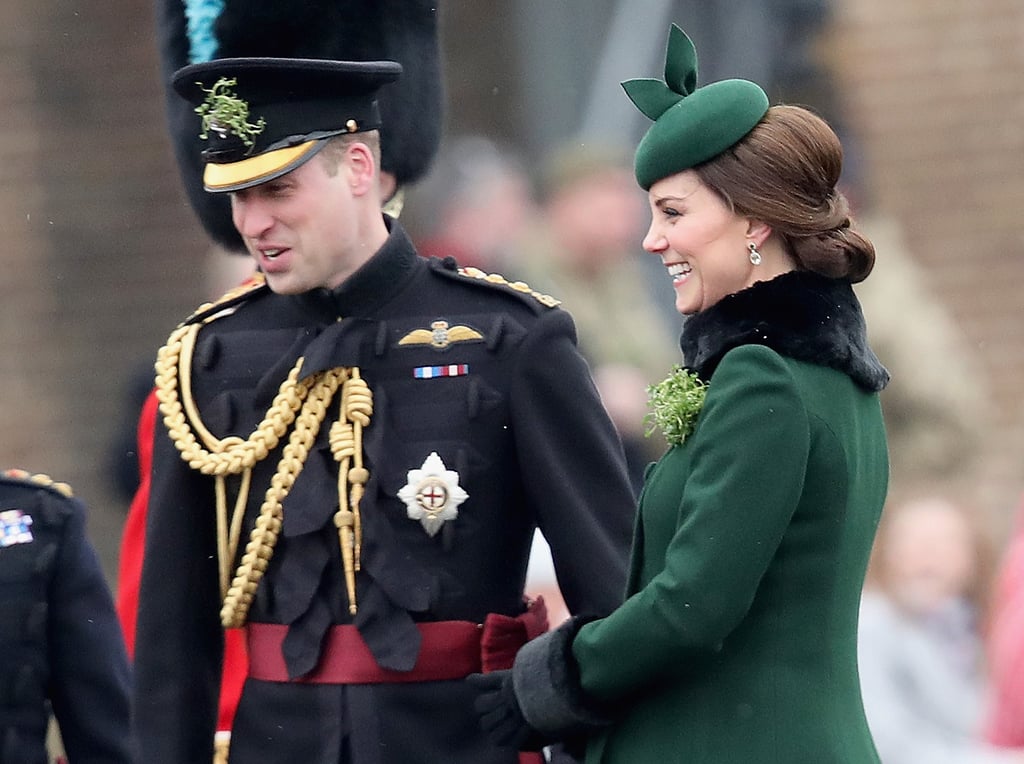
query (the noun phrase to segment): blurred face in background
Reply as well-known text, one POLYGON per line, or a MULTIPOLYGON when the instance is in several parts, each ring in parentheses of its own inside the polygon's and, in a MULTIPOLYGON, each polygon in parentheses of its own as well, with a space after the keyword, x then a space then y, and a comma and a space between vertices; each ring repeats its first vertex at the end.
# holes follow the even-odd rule
POLYGON ((554 193, 548 204, 548 211, 556 235, 561 240, 562 248, 554 254, 575 261, 579 267, 598 270, 608 264, 639 253, 637 242, 643 229, 643 198, 628 168, 610 168, 579 178, 554 193))
POLYGON ((956 600, 966 596, 977 575, 978 556, 972 528, 965 514, 955 505, 943 499, 921 499, 898 507, 888 522, 881 561, 887 586, 892 596, 902 605, 915 612, 924 614, 938 610, 956 600))

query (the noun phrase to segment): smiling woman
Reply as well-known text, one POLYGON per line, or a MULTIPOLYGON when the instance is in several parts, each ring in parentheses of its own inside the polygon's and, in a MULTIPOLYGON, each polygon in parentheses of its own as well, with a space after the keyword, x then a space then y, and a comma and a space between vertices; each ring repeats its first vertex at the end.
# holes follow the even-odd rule
POLYGON ((867 276, 875 259, 872 245, 852 230, 845 201, 836 189, 843 151, 829 125, 802 108, 772 105, 757 84, 732 79, 696 88, 696 53, 683 31, 672 27, 663 82, 640 80, 623 83, 634 103, 654 122, 635 153, 636 180, 648 191, 652 220, 642 246, 662 260, 672 278, 679 312, 687 315, 681 341, 686 367, 651 389, 656 421, 671 425, 670 449, 647 473, 641 497, 626 602, 608 617, 590 621, 578 618, 524 646, 509 673, 476 678, 481 723, 503 744, 532 746, 561 737, 586 738, 588 763, 635 764, 687 761, 696 764, 823 762, 865 764, 878 761, 861 703, 856 654, 858 603, 872 540, 887 490, 889 457, 878 395, 889 377, 867 344, 865 322, 851 284, 867 276))
POLYGON ((841 169, 842 147, 828 124, 803 108, 773 105, 744 139, 731 149, 693 167, 653 182, 649 191, 653 219, 643 247, 661 257, 670 271, 677 294, 677 310, 687 315, 717 303, 722 297, 797 268, 855 283, 865 279, 874 265, 874 245, 851 228, 847 201, 835 188, 841 169), (728 253, 743 252, 745 247, 748 257, 730 257, 728 253))
POLYGON ((711 307, 724 297, 747 287, 758 281, 765 281, 794 269, 793 259, 777 239, 769 241, 770 229, 760 221, 750 220, 729 209, 722 197, 703 184, 695 171, 687 170, 654 183, 650 191, 652 223, 643 243, 644 249, 661 257, 671 276, 676 293, 676 308, 682 315, 689 315, 711 307), (754 252, 764 252, 757 259, 729 256, 745 249, 754 252))

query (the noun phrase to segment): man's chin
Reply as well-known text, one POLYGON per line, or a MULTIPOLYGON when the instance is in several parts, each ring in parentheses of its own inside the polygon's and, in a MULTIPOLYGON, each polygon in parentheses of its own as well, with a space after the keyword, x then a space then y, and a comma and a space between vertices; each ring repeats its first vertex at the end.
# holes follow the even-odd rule
POLYGON ((282 295, 290 295, 299 294, 308 291, 308 288, 302 286, 285 276, 269 274, 264 273, 265 279, 267 285, 272 292, 282 295))

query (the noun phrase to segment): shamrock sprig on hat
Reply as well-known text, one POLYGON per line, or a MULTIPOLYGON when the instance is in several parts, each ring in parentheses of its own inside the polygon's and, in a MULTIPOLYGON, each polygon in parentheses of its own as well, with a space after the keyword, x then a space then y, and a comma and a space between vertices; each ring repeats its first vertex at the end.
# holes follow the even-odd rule
POLYGON ((646 433, 648 437, 660 429, 669 445, 681 445, 692 432, 704 403, 707 387, 696 374, 677 365, 665 380, 647 388, 650 411, 645 419, 648 426, 646 433))
POLYGON ((200 138, 206 139, 211 131, 222 137, 232 134, 240 138, 245 146, 250 149, 255 145, 255 136, 263 132, 266 123, 262 117, 255 123, 249 122, 249 106, 247 102, 236 95, 232 89, 237 83, 237 79, 221 77, 210 89, 203 88, 201 83, 197 83, 207 95, 204 103, 194 109, 202 119, 200 138))

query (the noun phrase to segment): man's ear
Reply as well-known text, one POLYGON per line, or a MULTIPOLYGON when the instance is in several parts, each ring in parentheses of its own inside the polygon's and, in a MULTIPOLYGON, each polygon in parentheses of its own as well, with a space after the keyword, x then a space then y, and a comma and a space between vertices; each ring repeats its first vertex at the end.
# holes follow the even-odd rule
POLYGON ((379 181, 377 176, 379 171, 373 153, 367 145, 359 141, 354 141, 347 146, 345 154, 345 161, 350 183, 354 195, 361 196, 376 188, 379 181))

